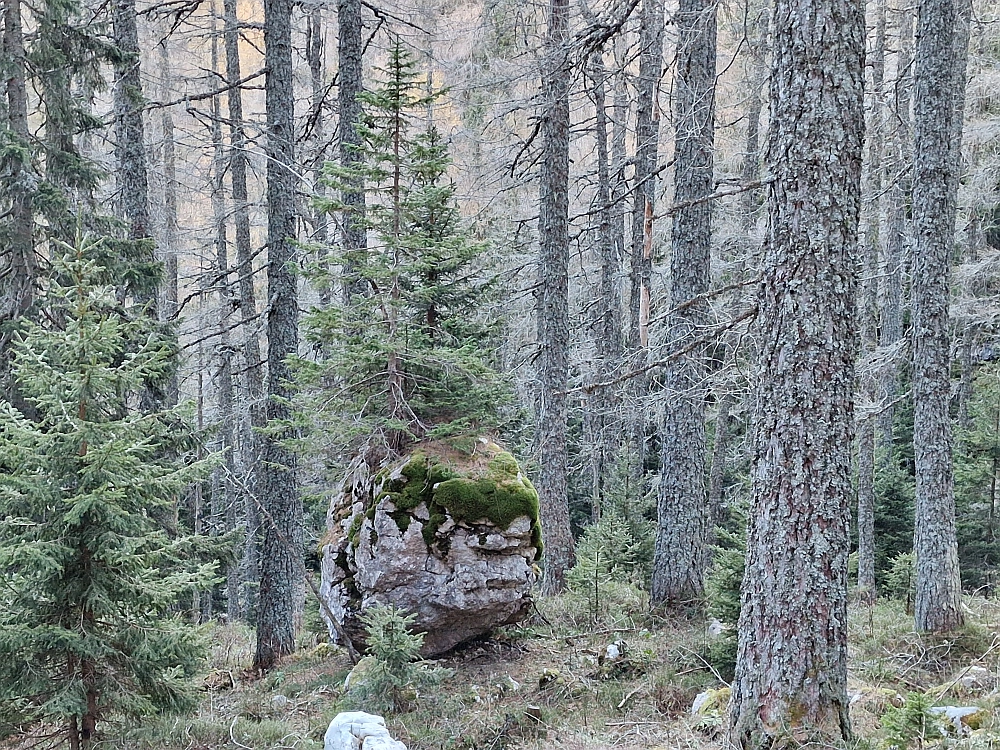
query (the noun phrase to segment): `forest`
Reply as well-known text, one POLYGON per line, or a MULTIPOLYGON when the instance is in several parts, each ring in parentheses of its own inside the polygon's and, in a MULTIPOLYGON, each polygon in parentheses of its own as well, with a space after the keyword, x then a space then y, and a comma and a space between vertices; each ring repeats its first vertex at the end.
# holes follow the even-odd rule
MULTIPOLYGON (((348 710, 382 715, 389 733, 412 750, 837 747, 878 750, 998 747, 1000 730, 1000 6, 989 0, 450 0, 0 0, 0 749, 333 749, 331 719, 348 710)), ((355 738, 352 750, 391 747, 355 738)))

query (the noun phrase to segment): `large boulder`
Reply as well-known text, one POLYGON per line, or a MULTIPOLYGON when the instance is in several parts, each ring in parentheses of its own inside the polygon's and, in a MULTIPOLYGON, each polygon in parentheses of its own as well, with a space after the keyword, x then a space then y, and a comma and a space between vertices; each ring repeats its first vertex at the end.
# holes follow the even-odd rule
POLYGON ((363 643, 364 632, 358 615, 371 606, 386 604, 416 615, 416 630, 425 634, 422 655, 433 656, 502 625, 518 621, 528 612, 541 549, 537 494, 511 454, 486 438, 419 443, 408 454, 371 475, 361 461, 354 462, 331 504, 322 549, 322 592, 330 611, 353 641, 363 643))

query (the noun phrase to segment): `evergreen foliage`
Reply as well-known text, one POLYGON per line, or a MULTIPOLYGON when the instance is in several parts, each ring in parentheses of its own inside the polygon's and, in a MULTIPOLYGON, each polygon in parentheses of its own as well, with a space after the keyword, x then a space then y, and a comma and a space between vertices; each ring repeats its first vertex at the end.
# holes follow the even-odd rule
POLYGON ((955 455, 955 493, 960 562, 964 587, 968 589, 985 589, 990 592, 997 582, 997 569, 1000 563, 1000 521, 997 517, 1000 468, 1000 374, 994 365, 982 369, 975 381, 969 405, 970 428, 957 436, 955 455))
POLYGON ((27 322, 14 345, 12 368, 22 395, 33 408, 32 420, 8 402, 0 402, 0 653, 0 719, 7 732, 13 723, 43 721, 63 724, 73 746, 90 746, 97 722, 188 709, 194 702, 186 677, 197 667, 205 649, 199 633, 173 614, 179 595, 214 583, 214 565, 187 562, 201 541, 165 527, 180 493, 207 474, 211 462, 192 460, 180 452, 192 446, 192 436, 178 412, 139 413, 135 405, 144 382, 159 377, 170 364, 171 350, 143 315, 132 321, 119 313, 113 288, 98 282, 107 271, 92 259, 102 251, 99 241, 83 241, 53 262, 53 279, 46 284, 39 302, 45 313, 40 322, 27 322))
MULTIPOLYGON (((306 335, 321 353, 318 365, 301 364, 305 384, 327 386, 308 409, 319 418, 334 421, 324 432, 337 435, 344 453, 352 453, 371 435, 382 435, 389 449, 397 449, 410 440, 483 430, 496 422, 496 408, 507 396, 490 356, 496 321, 484 321, 481 309, 491 285, 481 266, 487 244, 474 240, 458 213, 454 185, 446 178, 450 161, 443 137, 431 123, 424 122, 423 132, 413 133, 421 123, 420 112, 431 107, 439 93, 424 95, 413 59, 396 40, 379 84, 361 96, 364 106, 358 164, 348 168, 327 164, 326 181, 335 191, 350 191, 363 181, 367 207, 364 217, 355 217, 378 242, 358 257, 339 258, 358 271, 368 290, 332 307, 312 311, 306 322, 306 335)), ((322 200, 321 207, 332 212, 346 212, 349 206, 334 200, 322 200)))
POLYGON ((448 672, 421 662, 419 656, 424 638, 423 634, 411 632, 416 615, 406 615, 392 606, 377 605, 366 610, 361 617, 365 626, 368 657, 373 660, 363 675, 357 680, 352 682, 347 696, 348 704, 355 701, 366 710, 380 712, 397 712, 409 710, 418 699, 421 690, 437 684, 448 672))

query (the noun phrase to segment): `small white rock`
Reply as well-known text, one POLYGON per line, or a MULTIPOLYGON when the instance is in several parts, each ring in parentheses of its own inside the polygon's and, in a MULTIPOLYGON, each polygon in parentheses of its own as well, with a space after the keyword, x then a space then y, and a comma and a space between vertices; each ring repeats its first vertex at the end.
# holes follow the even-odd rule
POLYGON ((362 712, 342 712, 333 719, 324 737, 324 750, 406 750, 406 746, 390 736, 382 717, 362 712))

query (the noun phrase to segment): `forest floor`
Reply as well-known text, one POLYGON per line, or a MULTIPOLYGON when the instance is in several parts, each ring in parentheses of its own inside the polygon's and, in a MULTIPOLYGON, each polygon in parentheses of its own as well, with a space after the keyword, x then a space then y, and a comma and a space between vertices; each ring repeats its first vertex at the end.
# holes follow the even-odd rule
MULTIPOLYGON (((702 624, 666 622, 653 618, 639 593, 625 586, 603 592, 602 602, 576 593, 539 601, 530 620, 437 661, 451 672, 439 685, 418 695, 410 711, 384 714, 391 734, 413 750, 488 750, 540 748, 587 750, 602 748, 722 748, 723 707, 709 705, 696 715, 690 710, 695 697, 705 690, 723 688, 725 675, 708 664, 725 662, 726 636, 711 635, 702 624), (624 653, 618 659, 601 659, 611 643, 624 653)), ((918 637, 902 602, 883 602, 872 608, 850 608, 850 671, 851 717, 860 748, 889 748, 902 742, 918 748, 942 743, 951 747, 1000 748, 1000 725, 995 710, 1000 701, 1000 601, 966 599, 970 624, 962 633, 945 638, 918 637), (931 716, 928 706, 973 706, 983 708, 957 730, 931 716)), ((343 696, 343 685, 352 666, 342 650, 310 643, 261 680, 251 673, 252 639, 246 628, 219 626, 214 629, 211 671, 204 676, 200 709, 193 716, 161 718, 101 743, 100 747, 154 750, 320 748, 329 721, 341 710, 366 710, 343 696)))

